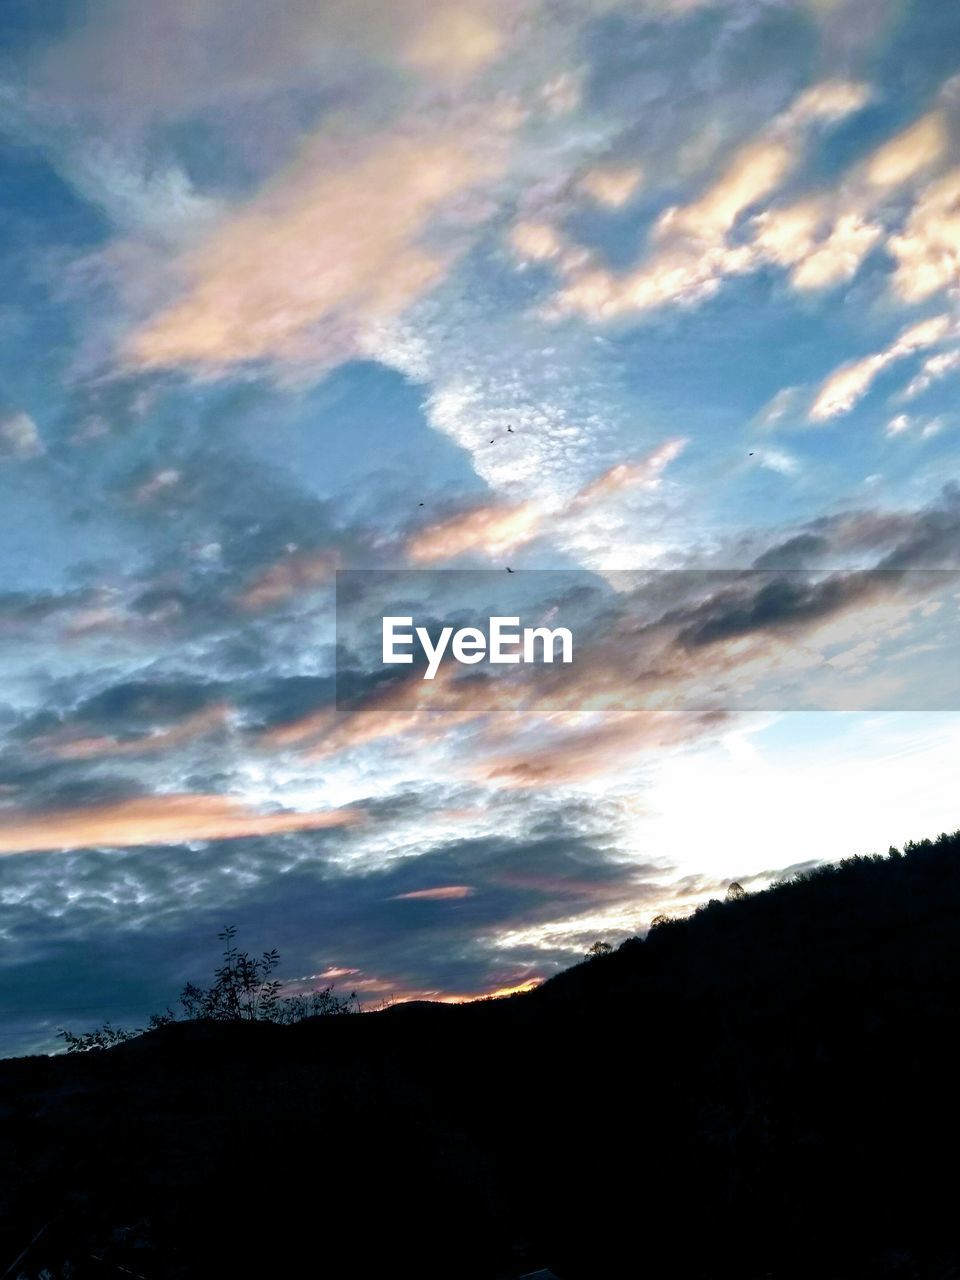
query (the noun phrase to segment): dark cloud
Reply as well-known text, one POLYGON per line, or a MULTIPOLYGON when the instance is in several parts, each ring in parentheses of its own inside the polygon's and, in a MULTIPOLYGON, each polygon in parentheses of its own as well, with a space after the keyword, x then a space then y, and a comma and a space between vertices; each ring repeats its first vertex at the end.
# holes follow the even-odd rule
POLYGON ((41 622, 78 609, 89 607, 98 601, 99 595, 94 588, 78 588, 59 593, 49 592, 30 593, 21 591, 0 593, 0 638, 4 630, 41 622))
POLYGON ((173 723, 200 710, 223 697, 223 685, 189 680, 146 681, 138 680, 115 685, 94 695, 80 704, 75 711, 77 718, 94 727, 109 731, 120 729, 143 729, 173 723))
POLYGON ((791 569, 807 567, 829 550, 830 542, 826 537, 812 533, 803 533, 790 538, 781 544, 768 550, 754 560, 753 567, 760 570, 767 569, 791 569))
POLYGON ((846 511, 812 520, 802 528, 757 555, 752 564, 755 569, 835 568, 855 552, 873 558, 850 567, 935 569, 955 566, 960 552, 960 488, 952 483, 945 486, 935 500, 915 511, 870 509, 846 511))
POLYGON ((799 628, 828 619, 854 604, 883 593, 893 585, 893 576, 869 572, 833 575, 821 581, 799 580, 793 577, 767 580, 749 575, 742 578, 738 586, 722 589, 687 615, 677 615, 669 620, 683 623, 678 630, 679 643, 689 648, 714 644, 752 633, 799 628))
POLYGON ((945 487, 939 502, 924 509, 908 524, 896 545, 879 564, 881 568, 897 568, 926 569, 960 567, 960 486, 952 484, 945 487))
MULTIPOLYGON (((379 869, 350 873, 336 856, 340 835, 332 832, 214 843, 191 850, 181 846, 64 855, 54 880, 43 857, 27 855, 5 860, 5 965, 18 972, 28 965, 28 980, 8 987, 3 1019, 26 1043, 31 1035, 41 1043, 55 1024, 90 1025, 104 1017, 137 1022, 174 997, 185 980, 209 977, 217 954, 216 932, 227 922, 238 923, 243 943, 255 950, 275 945, 282 951, 284 977, 292 979, 338 966, 359 971, 336 981, 345 989, 357 981, 370 1001, 407 992, 481 993, 529 971, 545 976, 570 960, 569 949, 495 951, 479 940, 507 929, 535 926, 610 903, 654 897, 663 868, 624 860, 608 840, 592 838, 578 829, 584 815, 575 808, 550 820, 550 835, 533 827, 525 837, 471 837, 426 848, 418 858, 400 858, 379 869), (459 900, 402 899, 404 895, 450 883, 470 885, 474 892, 459 900)), ((423 802, 410 795, 406 808, 423 802)))
MULTIPOLYGON (((8 752, 0 757, 0 797, 20 809, 32 812, 96 805, 118 801, 148 793, 148 783, 127 774, 79 769, 70 761, 32 761, 24 758, 23 753, 8 752)), ((6 810, 0 805, 0 824, 6 810)))

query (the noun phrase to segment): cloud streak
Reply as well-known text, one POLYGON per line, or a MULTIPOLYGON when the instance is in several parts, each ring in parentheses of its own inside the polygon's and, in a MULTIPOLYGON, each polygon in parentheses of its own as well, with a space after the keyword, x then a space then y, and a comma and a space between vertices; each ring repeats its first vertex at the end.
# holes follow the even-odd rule
POLYGON ((889 346, 880 351, 842 366, 829 376, 821 386, 810 408, 809 417, 812 422, 822 422, 847 413, 867 394, 882 371, 895 363, 956 336, 957 324, 949 314, 945 313, 917 323, 904 330, 889 346))
POLYGON ((349 826, 362 820, 358 810, 344 809, 310 813, 286 812, 260 812, 238 800, 221 795, 161 794, 128 799, 114 804, 40 813, 6 810, 0 837, 0 854, 97 848, 117 848, 154 844, 179 844, 192 841, 220 840, 349 826))

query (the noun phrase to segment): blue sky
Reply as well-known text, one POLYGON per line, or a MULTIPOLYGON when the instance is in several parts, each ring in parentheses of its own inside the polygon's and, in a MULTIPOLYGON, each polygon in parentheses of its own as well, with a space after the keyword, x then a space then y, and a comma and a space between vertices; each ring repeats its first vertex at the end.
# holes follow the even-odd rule
POLYGON ((960 11, 937 0, 541 0, 204 1, 4 4, 0 46, 0 962, 9 970, 0 1022, 7 1052, 50 1047, 58 1025, 140 1020, 208 968, 218 928, 235 920, 249 946, 278 946, 291 983, 329 975, 371 1001, 426 994, 452 999, 526 985, 572 961, 599 935, 615 941, 740 879, 756 886, 789 868, 956 827, 955 579, 913 571, 959 569, 960 11), (349 658, 355 705, 334 704, 334 582, 337 569, 492 570, 573 572, 589 600, 636 605, 644 626, 599 636, 573 687, 576 698, 630 689, 603 715, 564 703, 534 675, 519 704, 446 686, 431 706, 412 682, 387 686, 359 651, 349 658), (691 711, 709 681, 764 693, 715 717, 691 711), (666 603, 648 570, 706 570, 666 603), (710 571, 755 568, 733 606, 710 571), (893 570, 869 590, 857 571, 893 570), (784 598, 786 572, 808 576, 784 598), (644 701, 632 695, 642 653, 644 701))

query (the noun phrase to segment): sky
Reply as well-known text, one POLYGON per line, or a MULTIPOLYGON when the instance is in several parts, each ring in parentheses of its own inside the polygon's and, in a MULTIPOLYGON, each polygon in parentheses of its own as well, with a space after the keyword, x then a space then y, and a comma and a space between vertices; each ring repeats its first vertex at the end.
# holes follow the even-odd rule
POLYGON ((369 1009, 399 998, 462 999, 528 987, 573 962, 599 937, 614 943, 741 883, 753 890, 797 869, 960 827, 955 781, 960 735, 960 310, 960 8, 935 0, 272 0, 6 0, 0 13, 0 1006, 0 1052, 48 1052, 60 1026, 135 1025, 211 972, 226 923, 252 951, 278 947, 287 990, 355 990, 369 1009), (570 668, 526 667, 509 681, 488 670, 383 669, 370 623, 387 601, 431 625, 487 613, 576 618, 577 650, 570 668))

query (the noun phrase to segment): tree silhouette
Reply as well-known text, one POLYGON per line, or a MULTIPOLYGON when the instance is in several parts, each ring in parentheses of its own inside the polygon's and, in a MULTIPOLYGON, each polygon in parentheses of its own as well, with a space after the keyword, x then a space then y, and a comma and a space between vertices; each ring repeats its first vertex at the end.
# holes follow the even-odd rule
POLYGON ((586 953, 586 959, 594 959, 611 953, 613 949, 610 944, 599 939, 590 946, 586 953))

